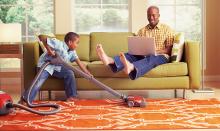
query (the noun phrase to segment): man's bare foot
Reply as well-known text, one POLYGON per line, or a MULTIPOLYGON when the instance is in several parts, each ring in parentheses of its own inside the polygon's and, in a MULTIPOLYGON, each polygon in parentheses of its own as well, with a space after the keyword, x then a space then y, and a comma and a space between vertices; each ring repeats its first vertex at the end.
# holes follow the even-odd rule
POLYGON ((107 56, 103 49, 101 44, 97 44, 96 49, 96 51, 100 59, 103 63, 105 65, 113 64, 114 62, 114 61, 111 57, 107 56))
POLYGON ((124 66, 124 67, 123 71, 127 74, 128 74, 132 71, 134 70, 134 65, 127 60, 124 54, 124 53, 121 52, 120 55, 120 59, 124 66))

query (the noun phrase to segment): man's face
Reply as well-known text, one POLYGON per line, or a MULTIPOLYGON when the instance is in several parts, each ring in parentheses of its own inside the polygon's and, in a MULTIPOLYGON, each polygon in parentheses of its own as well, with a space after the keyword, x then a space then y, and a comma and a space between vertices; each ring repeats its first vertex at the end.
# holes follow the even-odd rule
POLYGON ((152 8, 148 10, 147 15, 148 20, 151 27, 153 28, 158 24, 160 15, 157 9, 153 8, 152 8))

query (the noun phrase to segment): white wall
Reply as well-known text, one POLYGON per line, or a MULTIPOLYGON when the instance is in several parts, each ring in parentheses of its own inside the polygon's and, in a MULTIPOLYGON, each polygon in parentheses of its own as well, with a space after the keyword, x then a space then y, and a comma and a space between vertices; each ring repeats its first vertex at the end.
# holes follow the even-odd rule
POLYGON ((129 26, 130 31, 135 32, 133 33, 137 33, 138 30, 143 27, 148 23, 147 18, 147 0, 131 0, 130 15, 131 15, 130 18, 130 28, 129 26))
POLYGON ((70 31, 72 31, 72 17, 71 12, 72 14, 71 9, 71 1, 73 0, 55 0, 55 34, 64 34, 70 31))
MULTIPOLYGON (((55 0, 55 33, 58 34, 64 34, 70 31, 74 31, 73 22, 73 15, 71 15, 72 11, 71 10, 71 5, 73 5, 73 0, 55 0)), ((129 31, 135 32, 136 34, 139 29, 147 24, 147 16, 146 12, 147 8, 147 0, 130 0, 130 17, 129 31)))

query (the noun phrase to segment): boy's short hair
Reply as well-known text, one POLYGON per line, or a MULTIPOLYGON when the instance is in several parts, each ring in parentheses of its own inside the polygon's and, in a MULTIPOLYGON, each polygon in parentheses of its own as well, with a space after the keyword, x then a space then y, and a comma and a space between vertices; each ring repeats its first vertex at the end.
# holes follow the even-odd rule
POLYGON ((77 33, 73 32, 69 32, 65 35, 64 39, 65 43, 67 43, 71 40, 75 40, 75 38, 79 38, 79 35, 77 33))

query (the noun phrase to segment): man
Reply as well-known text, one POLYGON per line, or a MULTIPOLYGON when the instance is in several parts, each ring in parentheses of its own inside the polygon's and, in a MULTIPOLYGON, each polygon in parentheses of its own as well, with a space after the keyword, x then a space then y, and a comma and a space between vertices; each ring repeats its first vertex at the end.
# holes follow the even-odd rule
POLYGON ((157 55, 140 56, 128 54, 129 53, 120 53, 119 56, 115 56, 114 58, 109 57, 104 51, 101 44, 98 44, 96 48, 97 53, 102 62, 106 65, 110 66, 113 72, 117 72, 123 69, 124 72, 129 75, 130 79, 134 80, 141 76, 142 76, 153 68, 159 65, 169 62, 169 57, 171 53, 172 46, 174 38, 174 31, 168 26, 159 22, 159 18, 160 16, 159 12, 159 8, 155 6, 150 6, 147 10, 147 16, 149 23, 148 25, 142 28, 138 31, 138 36, 154 37, 155 38, 156 50, 157 55))

